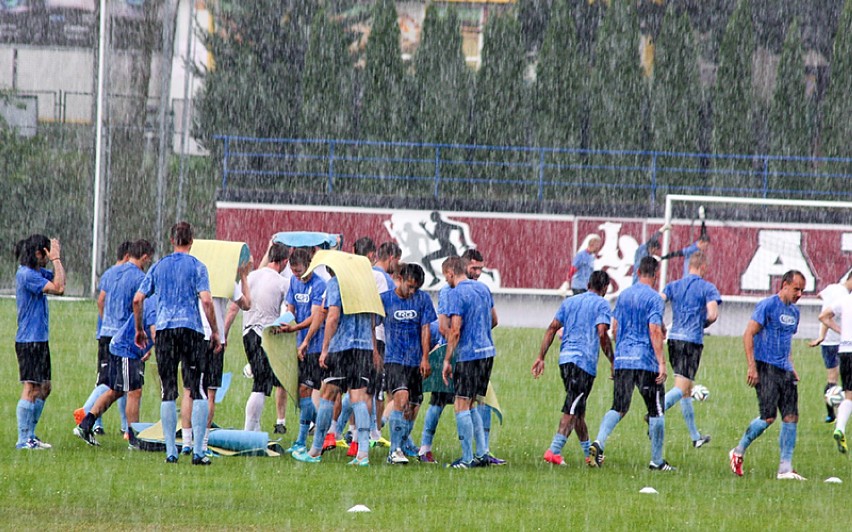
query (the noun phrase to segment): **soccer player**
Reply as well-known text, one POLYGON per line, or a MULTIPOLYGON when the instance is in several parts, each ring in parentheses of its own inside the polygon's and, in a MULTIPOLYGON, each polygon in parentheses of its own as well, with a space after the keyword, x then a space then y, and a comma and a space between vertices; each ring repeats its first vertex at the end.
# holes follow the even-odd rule
POLYGON ((806 480, 794 470, 791 463, 796 441, 798 414, 798 376, 792 364, 791 340, 797 330, 800 316, 796 303, 800 298, 805 286, 805 278, 801 272, 792 269, 782 276, 779 293, 758 303, 747 325, 743 338, 747 365, 747 384, 756 389, 759 407, 759 416, 751 421, 738 445, 729 452, 731 470, 738 476, 743 476, 743 456, 752 442, 762 434, 775 419, 779 411, 783 420, 779 439, 780 451, 780 463, 776 478, 781 479, 806 480))
POLYGON ((395 275, 395 289, 380 295, 385 311, 386 350, 384 360, 386 387, 392 398, 393 406, 389 421, 391 435, 390 452, 387 460, 388 464, 408 464, 408 459, 402 449, 410 434, 423 396, 422 379, 429 376, 431 369, 429 363, 430 339, 430 323, 437 319, 431 299, 425 292, 420 291, 425 279, 425 274, 420 264, 404 264, 395 275))
POLYGON ((64 293, 66 276, 61 260, 61 247, 58 239, 49 239, 43 235, 35 234, 16 243, 15 252, 20 264, 16 274, 17 329, 15 343, 22 393, 16 409, 18 432, 16 448, 32 450, 50 449, 51 445, 40 440, 34 433, 44 408, 45 402, 51 391, 51 365, 49 345, 49 317, 46 294, 60 295, 64 293), (45 268, 48 264, 52 264, 52 271, 45 268))
POLYGON ((371 377, 382 362, 375 347, 374 315, 369 313, 345 314, 343 306, 339 278, 334 276, 327 282, 324 306, 327 312, 322 350, 319 360, 320 367, 327 369, 327 375, 320 390, 321 398, 316 417, 315 436, 310 450, 293 452, 292 457, 299 461, 313 463, 321 461, 322 445, 331 424, 335 400, 339 397, 341 392, 349 392, 357 430, 358 453, 349 464, 355 466, 369 466, 370 417, 366 402, 370 399, 367 392, 371 377))
MULTIPOLYGON (((212 329, 205 315, 203 305, 199 299, 199 313, 204 331, 204 341, 207 348, 207 352, 204 357, 207 362, 206 377, 208 409, 208 415, 207 428, 203 437, 202 451, 208 455, 208 442, 210 430, 214 419, 217 389, 221 388, 224 368, 224 354, 227 343, 226 315, 229 303, 233 302, 242 310, 250 310, 252 303, 247 277, 252 268, 252 263, 251 259, 238 268, 239 282, 235 284, 233 299, 222 297, 212 297, 213 308, 218 330, 226 332, 221 337, 220 350, 214 350, 210 343, 212 329)), ((183 447, 182 454, 188 455, 192 453, 193 439, 191 415, 193 399, 189 389, 184 388, 180 414, 181 418, 183 447)))
POLYGON ((590 275, 587 291, 564 300, 544 335, 538 356, 531 369, 532 375, 537 379, 543 374, 545 367, 545 357, 559 329, 564 327, 559 356, 559 368, 566 394, 562 409, 563 415, 550 447, 544 452, 544 460, 555 465, 567 465, 562 455, 562 450, 572 430, 576 430, 585 458, 589 462, 590 443, 585 418, 586 401, 595 381, 599 351, 602 350, 612 365, 613 353, 608 332, 611 320, 610 306, 604 298, 610 282, 608 274, 602 271, 595 271, 590 275))
POLYGON ((711 283, 703 279, 708 267, 706 255, 701 250, 690 255, 689 264, 689 275, 666 286, 663 293, 663 299, 672 305, 673 321, 667 340, 670 362, 675 378, 675 386, 665 395, 665 411, 679 402, 694 448, 700 448, 711 440, 710 434, 701 435, 696 427, 692 396, 692 388, 699 365, 703 348, 704 329, 716 321, 721 297, 717 288, 711 283))
POLYGON ((198 306, 199 297, 212 330, 210 340, 215 352, 221 350, 218 327, 214 312, 207 269, 203 263, 189 254, 193 241, 193 229, 189 223, 182 221, 174 225, 169 232, 174 252, 163 258, 151 267, 134 296, 133 305, 136 332, 135 343, 141 350, 147 346, 148 340, 144 327, 143 312, 144 299, 154 294, 158 294, 155 344, 158 371, 161 382, 161 418, 166 444, 166 463, 178 463, 178 450, 176 444, 177 411, 175 401, 178 397, 177 366, 181 363, 183 386, 189 389, 193 400, 191 417, 194 443, 192 465, 210 465, 210 459, 203 453, 203 443, 207 425, 208 412, 206 371, 207 363, 203 329, 198 306))
POLYGON ((680 256, 684 257, 683 273, 683 277, 689 276, 690 262, 690 257, 694 254, 700 251, 706 254, 708 248, 710 243, 710 238, 707 232, 705 221, 702 219, 699 239, 688 246, 679 250, 667 254, 661 257, 661 260, 667 260, 671 258, 680 256))
POLYGON ((468 279, 465 272, 465 261, 459 257, 450 257, 443 262, 442 270, 448 284, 453 288, 449 293, 447 313, 450 319, 450 327, 447 337, 447 347, 442 374, 445 384, 452 377, 455 389, 455 408, 457 429, 462 449, 462 456, 448 466, 463 469, 492 465, 480 416, 473 406, 479 396, 485 396, 496 352, 490 330, 498 324, 491 291, 484 284, 468 279), (451 362, 454 353, 458 353, 455 368, 451 362), (474 455, 473 444, 475 437, 478 455, 474 455))
POLYGON ((644 243, 638 247, 634 255, 634 262, 632 278, 632 282, 635 286, 639 279, 639 269, 641 260, 646 257, 652 257, 659 254, 662 248, 661 238, 664 232, 670 230, 670 225, 666 224, 659 229, 644 243))
MULTIPOLYGON (((79 424, 100 396, 110 389, 107 384, 109 355, 108 342, 106 350, 101 347, 102 324, 104 312, 104 306, 107 293, 111 286, 112 277, 118 267, 126 263, 130 257, 129 253, 132 241, 124 241, 117 247, 117 255, 115 264, 109 268, 101 275, 98 287, 98 315, 96 339, 98 340, 98 352, 96 385, 82 407, 74 412, 75 423, 79 424)), ((124 401, 120 401, 119 408, 122 427, 122 433, 126 433, 127 426, 124 401)), ((94 426, 94 434, 105 434, 100 416, 94 426)))
MULTIPOLYGON (((90 445, 99 445, 95 437, 96 420, 118 399, 126 396, 128 428, 124 430, 128 440, 133 441, 130 424, 139 421, 139 403, 142 398, 142 387, 144 383, 145 363, 150 355, 150 346, 144 351, 134 345, 135 327, 133 312, 133 298, 145 275, 142 271, 150 265, 155 249, 148 240, 139 240, 131 244, 128 261, 114 272, 112 287, 104 300, 104 315, 100 348, 107 350, 107 391, 102 394, 73 431, 75 435, 90 445)), ((156 322, 156 295, 154 299, 146 300, 144 311, 145 330, 153 329, 156 322)))
MULTIPOLYGON (((838 352, 840 341, 840 335, 829 327, 821 320, 819 337, 809 343, 810 347, 821 346, 821 353, 827 373, 827 381, 823 393, 838 383, 839 371, 839 363, 838 352)), ((818 294, 823 301, 822 312, 832 308, 841 300, 852 291, 852 272, 843 283, 836 283, 828 285, 818 294)), ((831 423, 835 421, 835 408, 826 403, 827 413, 825 423, 831 423)))
POLYGON ((594 234, 589 237, 586 249, 582 250, 576 254, 572 262, 572 266, 569 271, 568 276, 570 287, 574 295, 582 294, 587 291, 590 277, 594 269, 594 263, 597 253, 601 249, 602 241, 600 235, 594 234))
MULTIPOLYGON (((421 444, 418 450, 418 458, 420 462, 434 464, 438 463, 432 452, 432 444, 441 415, 446 405, 453 404, 455 398, 453 393, 432 391, 430 395, 430 403, 425 415, 421 439, 421 444)), ((451 289, 445 285, 439 292, 438 318, 430 324, 430 352, 438 346, 447 344, 441 332, 440 324, 443 320, 445 331, 449 326, 449 319, 446 315, 446 291, 451 289)))
POLYGON ((663 350, 663 321, 664 301, 654 289, 658 274, 659 262, 652 257, 644 257, 639 264, 639 282, 623 291, 618 299, 613 313, 612 328, 616 344, 614 356, 614 397, 611 409, 604 415, 597 438, 591 445, 589 466, 597 468, 602 465, 606 440, 629 409, 634 387, 638 388, 646 406, 649 419, 649 435, 651 439, 651 458, 649 469, 657 471, 672 471, 676 469, 663 459, 664 429, 664 411, 663 407, 664 385, 667 376, 666 363, 663 350))
POLYGON ((323 371, 319 364, 319 359, 323 346, 325 313, 322 300, 326 290, 326 282, 312 272, 306 273, 311 261, 310 253, 302 248, 293 251, 290 260, 290 267, 293 272, 286 300, 289 311, 295 315, 295 326, 286 325, 282 327, 282 332, 296 332, 297 336, 298 355, 300 424, 297 438, 289 450, 290 453, 297 450, 305 450, 311 423, 316 421, 316 406, 319 402, 319 393, 323 379, 323 371))
MULTIPOLYGON (((832 307, 823 310, 819 317, 821 323, 839 336, 838 352, 840 371, 844 392, 844 398, 838 407, 837 412, 835 430, 833 434, 839 452, 846 454, 848 450, 845 434, 846 425, 852 412, 852 294, 848 294, 835 301, 832 307), (839 326, 837 321, 838 317, 841 321, 839 326)), ((847 277, 846 284, 852 283, 852 273, 847 277)))
MULTIPOLYGON (((141 382, 130 383, 129 379, 115 379, 112 370, 122 369, 114 366, 122 360, 111 361, 111 344, 113 337, 119 334, 133 316, 133 299, 137 290, 145 276, 144 270, 150 265, 154 252, 153 246, 147 240, 139 240, 131 244, 127 261, 113 269, 107 291, 102 289, 99 304, 103 311, 98 358, 106 362, 107 366, 104 371, 108 390, 101 394, 75 428, 73 433, 90 445, 99 445, 94 436, 96 432, 96 421, 109 407, 112 403, 122 397, 130 384, 133 384, 133 390, 141 390, 141 382)), ((128 368, 129 371, 137 371, 141 368, 134 364, 134 368, 128 368)), ((116 376, 125 377, 118 372, 116 376)))
POLYGON ((225 322, 225 335, 229 331, 239 310, 244 310, 242 339, 245 352, 253 376, 252 391, 246 401, 244 431, 261 431, 260 421, 266 398, 271 395, 273 388, 281 386, 270 365, 267 354, 262 348, 262 332, 264 327, 276 321, 279 316, 290 284, 280 274, 288 264, 289 248, 281 243, 270 243, 261 267, 247 275, 245 282, 240 284, 251 293, 251 305, 249 309, 242 309, 236 301, 230 303, 225 322))

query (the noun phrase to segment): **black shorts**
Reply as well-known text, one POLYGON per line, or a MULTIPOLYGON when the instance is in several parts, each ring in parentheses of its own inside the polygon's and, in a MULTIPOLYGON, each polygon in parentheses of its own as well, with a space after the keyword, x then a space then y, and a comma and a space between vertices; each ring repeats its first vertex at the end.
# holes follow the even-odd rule
POLYGON ((144 382, 144 363, 139 359, 129 358, 111 355, 108 361, 108 380, 106 384, 113 390, 119 392, 129 392, 142 389, 144 382))
POLYGON ((494 357, 464 362, 456 362, 453 374, 453 378, 456 396, 468 399, 475 399, 479 396, 485 396, 490 378, 494 357))
POLYGON ((443 392, 432 392, 430 395, 430 405, 439 407, 444 408, 445 406, 453 404, 455 400, 455 396, 453 393, 443 392))
POLYGON ((563 414, 579 416, 583 416, 586 409, 586 404, 588 396, 592 389, 594 383, 595 377, 583 370, 573 363, 566 363, 559 366, 562 379, 566 394, 565 400, 562 409, 563 414))
POLYGON ((623 415, 627 413, 630 407, 634 387, 639 389, 640 394, 645 402, 649 417, 658 417, 664 414, 664 400, 665 390, 663 385, 655 383, 658 373, 646 370, 628 369, 615 369, 614 374, 614 397, 611 409, 623 415))
POLYGON ((392 396, 396 391, 407 390, 409 394, 409 404, 421 405, 423 401, 423 384, 419 366, 407 366, 396 363, 386 363, 384 367, 384 373, 386 381, 386 391, 392 396))
POLYGON ((262 338, 253 330, 249 330, 243 337, 243 342, 247 359, 252 371, 253 377, 252 392, 257 393, 262 393, 266 396, 270 396, 274 386, 282 386, 274 374, 266 353, 262 348, 262 338))
POLYGON ((315 390, 320 390, 325 375, 325 371, 319 364, 320 353, 306 353, 304 359, 299 361, 298 366, 298 374, 299 384, 315 390))
POLYGON ((98 340, 97 367, 97 375, 96 386, 104 384, 109 385, 109 365, 111 354, 109 347, 112 337, 106 337, 102 336, 98 340))
POLYGON ((177 374, 178 363, 180 363, 184 389, 190 390, 191 399, 207 399, 206 391, 207 387, 205 358, 207 346, 203 334, 188 328, 157 330, 155 343, 158 372, 161 382, 161 401, 173 401, 178 397, 177 374))
POLYGON ((668 340, 668 349, 670 362, 674 375, 682 377, 694 381, 700 362, 701 356, 703 349, 703 345, 685 341, 677 340, 668 340))
POLYGON ((386 346, 385 341, 376 340, 376 344, 382 363, 382 368, 378 369, 371 363, 371 370, 370 383, 367 388, 367 394, 374 397, 380 401, 384 400, 384 392, 386 388, 385 381, 385 374, 383 366, 386 346))
POLYGON ((838 361, 839 353, 839 345, 821 345, 821 352, 824 363, 826 369, 832 369, 838 367, 839 359, 838 361))
POLYGON ((206 348, 206 360, 207 370, 206 384, 208 389, 219 389, 222 384, 222 380, 224 364, 224 358, 225 348, 224 344, 218 354, 212 348, 209 340, 205 340, 206 348))
POLYGON ((759 380, 756 389, 759 404, 760 418, 765 419, 775 418, 780 410, 782 419, 787 416, 798 415, 798 396, 797 381, 793 372, 761 361, 755 361, 759 380))
POLYGON ((357 349, 350 349, 328 354, 326 362, 328 369, 328 375, 323 381, 337 386, 344 392, 351 390, 365 389, 369 387, 373 369, 373 354, 371 350, 357 349))
POLYGON ((838 357, 839 359, 840 376, 844 391, 852 391, 852 353, 840 353, 838 357))
POLYGON ((22 343, 16 342, 15 347, 19 368, 19 378, 20 382, 42 383, 51 380, 51 367, 50 352, 48 342, 28 342, 22 343))

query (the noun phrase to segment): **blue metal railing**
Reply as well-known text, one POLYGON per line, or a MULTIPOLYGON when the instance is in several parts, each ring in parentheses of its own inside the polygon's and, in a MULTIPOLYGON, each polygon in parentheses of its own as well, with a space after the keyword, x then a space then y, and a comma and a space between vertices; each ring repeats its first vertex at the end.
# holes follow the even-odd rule
POLYGON ((730 194, 758 197, 838 198, 847 200, 852 194, 852 158, 841 158, 691 153, 652 151, 441 144, 334 139, 287 139, 217 136, 222 143, 222 190, 257 188, 322 192, 331 195, 348 190, 353 181, 356 190, 369 193, 398 192, 403 186, 407 195, 440 198, 476 193, 479 186, 493 195, 541 201, 566 197, 572 193, 605 190, 608 195, 629 195, 634 200, 644 195, 652 205, 665 193, 730 194))

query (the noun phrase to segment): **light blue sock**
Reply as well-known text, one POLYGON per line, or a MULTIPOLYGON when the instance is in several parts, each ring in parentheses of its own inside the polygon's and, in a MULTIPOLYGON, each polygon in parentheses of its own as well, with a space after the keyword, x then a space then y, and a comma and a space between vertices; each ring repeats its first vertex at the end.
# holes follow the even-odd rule
POLYGON ((791 463, 797 437, 797 423, 782 422, 779 439, 780 451, 780 459, 782 463, 791 463))
POLYGON ((178 457, 178 450, 176 444, 177 412, 175 401, 163 401, 161 404, 161 419, 166 447, 166 453, 167 457, 171 456, 178 457))
POLYGON ((126 415, 126 408, 127 396, 123 395, 117 400, 118 406, 118 410, 120 417, 121 425, 121 429, 122 433, 126 433, 128 428, 127 416, 126 415))
POLYGON ((654 464, 659 465, 663 462, 664 425, 664 416, 649 417, 649 430, 651 441, 651 460, 654 464))
POLYGON ((404 444, 416 449, 417 446, 411 436, 415 423, 414 420, 409 420, 405 419, 405 431, 403 443, 404 444))
POLYGON ((681 389, 677 387, 673 387, 665 396, 664 403, 664 411, 667 411, 669 409, 683 397, 683 393, 681 389))
POLYGON ((35 438, 35 430, 37 425, 39 421, 45 405, 45 399, 39 398, 34 401, 33 406, 29 427, 29 431, 28 438, 35 438))
POLYGON ((389 421, 391 442, 391 452, 402 447, 405 429, 404 425, 406 424, 401 411, 397 410, 393 410, 390 415, 389 421))
MULTIPOLYGON (((351 401, 348 393, 343 395, 341 402, 341 409, 336 428, 336 433, 341 439, 345 433, 345 428, 352 413, 351 401)), ((357 437, 353 434, 353 438, 357 437)))
POLYGON ((474 429, 470 411, 467 410, 456 413, 457 430, 462 449, 462 461, 468 463, 473 460, 473 441, 474 429))
POLYGON ((683 397, 680 401, 683 416, 690 434, 692 441, 696 441, 701 438, 701 436, 696 426, 695 419, 693 401, 692 397, 683 397))
POLYGON ((604 416, 596 440, 600 445, 602 450, 605 447, 606 441, 609 436, 621 419, 621 415, 617 412, 613 410, 609 410, 604 416))
MULTIPOLYGON (((89 412, 94 405, 98 398, 104 393, 110 389, 106 384, 102 384, 97 386, 91 393, 84 404, 83 407, 85 413, 89 413, 89 412)), ((102 427, 101 417, 99 416, 96 421, 95 426, 98 427, 102 427)))
POLYGON ((319 408, 316 415, 316 424, 313 442, 312 443, 312 450, 316 455, 321 454, 323 441, 330 426, 333 414, 334 402, 321 398, 319 408))
POLYGON ((483 427, 482 421, 479 415, 478 409, 470 409, 470 415, 473 427, 474 440, 476 444, 476 449, 475 456, 483 456, 489 452, 483 427))
POLYGON ((590 453, 589 452, 591 444, 592 443, 588 440, 584 440, 586 441, 579 441, 580 445, 585 457, 588 457, 590 453))
POLYGON ((370 428, 371 432, 378 432, 376 405, 375 396, 370 399, 372 407, 369 411, 370 419, 370 428))
POLYGON ((306 441, 309 431, 311 422, 315 416, 315 410, 310 396, 305 398, 300 398, 300 418, 299 433, 295 443, 302 446, 306 446, 306 441))
POLYGON ((484 434, 485 449, 490 449, 490 433, 492 421, 492 416, 491 407, 481 403, 477 408, 478 413, 481 420, 484 434))
POLYGON ((430 405, 426 413, 421 440, 421 445, 431 447, 432 443, 443 408, 435 405, 430 405))
POLYGON ((209 411, 209 405, 206 397, 193 400, 191 418, 194 448, 193 450, 194 456, 204 456, 204 439, 207 427, 207 423, 209 411))
POLYGON ((760 436, 765 431, 769 425, 765 420, 758 418, 753 419, 747 428, 739 444, 735 449, 736 453, 742 455, 754 440, 760 436))
POLYGON ((21 399, 17 403, 16 411, 18 430, 18 438, 17 445, 22 445, 28 441, 31 423, 35 403, 21 399))
POLYGON ((550 446, 550 451, 554 454, 558 455, 562 453, 562 449, 567 441, 567 437, 557 432, 554 437, 550 446))
POLYGON ((370 435, 370 414, 365 401, 352 403, 352 408, 355 418, 355 423, 357 431, 358 451, 357 458, 360 459, 367 456, 369 451, 370 435))

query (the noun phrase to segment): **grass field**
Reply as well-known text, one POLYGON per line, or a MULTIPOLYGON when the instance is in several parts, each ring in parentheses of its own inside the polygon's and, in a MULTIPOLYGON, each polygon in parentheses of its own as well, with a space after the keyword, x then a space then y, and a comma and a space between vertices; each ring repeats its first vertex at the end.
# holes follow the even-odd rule
MULTIPOLYGON (((587 468, 573 434, 564 451, 570 467, 556 468, 540 459, 554 433, 564 397, 557 371, 555 346, 550 352, 545 376, 537 382, 528 374, 544 330, 498 328, 494 333, 499 355, 493 376, 505 414, 505 425, 493 428, 492 451, 510 462, 506 467, 457 471, 414 463, 406 467, 385 466, 386 450, 373 449, 371 467, 354 470, 346 466, 342 450, 326 454, 322 464, 302 464, 287 458, 217 458, 211 468, 195 468, 185 459, 175 466, 163 464, 163 454, 128 451, 118 432, 118 413, 107 412, 101 448, 90 448, 72 435, 72 410, 82 404, 92 388, 96 345, 94 338, 95 302, 50 302, 54 388, 39 426, 39 436, 54 445, 53 451, 15 451, 15 406, 20 393, 14 351, 15 301, 0 299, 0 338, 4 363, 0 365, 0 405, 4 429, 0 439, 0 475, 3 495, 0 504, 0 528, 95 529, 205 528, 425 530, 553 530, 574 527, 585 529, 682 529, 697 527, 721 530, 848 530, 852 510, 849 505, 852 467, 848 457, 836 453, 821 398, 825 375, 819 353, 798 340, 795 345, 800 384, 800 420, 794 465, 808 482, 776 481, 778 427, 773 425, 747 452, 745 477, 737 478, 728 470, 727 455, 757 411, 755 395, 745 384, 745 365, 739 338, 708 338, 698 380, 712 390, 709 401, 695 405, 699 429, 714 436, 709 446, 693 450, 678 406, 667 414, 665 457, 679 469, 673 473, 648 472, 649 443, 642 420, 642 400, 635 394, 632 409, 609 440, 603 469, 587 468), (372 513, 350 514, 345 511, 357 503, 370 507, 372 513), (638 493, 645 485, 656 488, 658 496, 638 493), (839 476, 845 484, 824 484, 824 478, 839 476)), ((242 428, 250 381, 240 376, 245 360, 236 325, 226 357, 226 371, 235 372, 234 384, 216 413, 219 425, 242 428)), ((451 408, 445 412, 435 442, 435 457, 446 463, 460 454, 451 408)), ((592 438, 611 400, 611 384, 600 378, 590 399, 587 417, 592 438)), ((141 420, 156 421, 160 414, 154 367, 149 366, 141 420)), ((274 420, 272 403, 267 402, 262 425, 271 430, 274 420)), ((298 418, 290 405, 287 426, 295 433, 298 418)), ((414 435, 419 442, 420 421, 414 435)))

